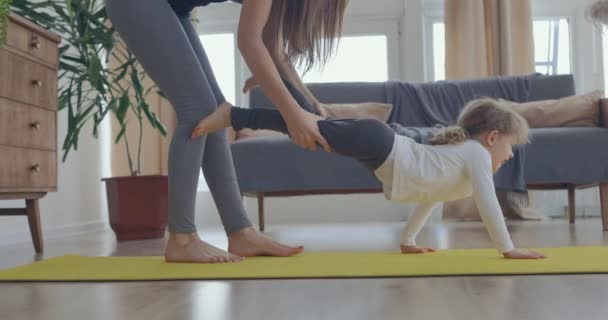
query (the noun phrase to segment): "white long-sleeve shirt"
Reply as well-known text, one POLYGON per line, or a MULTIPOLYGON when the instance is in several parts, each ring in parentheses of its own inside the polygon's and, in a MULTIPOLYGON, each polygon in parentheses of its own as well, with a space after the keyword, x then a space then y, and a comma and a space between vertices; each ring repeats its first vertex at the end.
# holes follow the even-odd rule
POLYGON ((404 136, 396 135, 392 151, 385 162, 374 172, 382 183, 385 195, 388 200, 403 202, 414 202, 418 204, 414 213, 410 218, 402 234, 401 245, 415 245, 415 238, 432 212, 433 208, 440 202, 451 201, 468 197, 472 195, 491 238, 500 253, 515 249, 508 232, 500 206, 497 199, 494 186, 491 155, 487 149, 475 140, 469 140, 463 143, 437 146, 419 144, 410 138, 404 136))

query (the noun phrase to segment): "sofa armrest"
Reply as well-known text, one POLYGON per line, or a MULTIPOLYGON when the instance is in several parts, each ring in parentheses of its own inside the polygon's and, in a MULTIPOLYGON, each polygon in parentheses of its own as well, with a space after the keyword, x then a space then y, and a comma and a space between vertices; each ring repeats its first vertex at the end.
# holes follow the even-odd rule
POLYGON ((599 105, 600 111, 600 126, 603 127, 608 128, 608 99, 602 98, 604 99, 600 99, 599 105))

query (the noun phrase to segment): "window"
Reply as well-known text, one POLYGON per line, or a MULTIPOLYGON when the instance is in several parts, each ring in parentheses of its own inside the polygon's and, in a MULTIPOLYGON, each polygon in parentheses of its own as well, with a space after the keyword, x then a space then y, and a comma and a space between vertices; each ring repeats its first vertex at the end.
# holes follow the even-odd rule
MULTIPOLYGON (((543 18, 534 20, 533 25, 535 53, 535 60, 536 72, 552 75, 559 74, 567 74, 571 73, 571 62, 570 28, 568 18, 543 18)), ((432 56, 432 70, 433 80, 445 80, 445 24, 441 21, 433 21, 431 30, 432 56)))
MULTIPOLYGON (((236 77, 235 54, 235 37, 233 33, 224 33, 220 34, 216 34, 200 35, 199 37, 204 47, 219 86, 226 99, 231 102, 235 103, 236 93, 236 77)), ((198 187, 198 191, 210 191, 201 170, 198 187)))
MULTIPOLYGON (((383 35, 366 35, 364 36, 349 36, 342 38, 334 55, 330 61, 328 61, 323 70, 313 66, 311 70, 303 76, 303 81, 307 83, 340 82, 381 82, 389 80, 388 68, 389 68, 387 36, 383 35)), ((298 73, 302 74, 301 69, 298 73)))
POLYGON ((434 22, 432 26, 432 33, 433 37, 432 41, 433 49, 433 64, 434 68, 433 73, 435 80, 445 80, 445 24, 442 22, 434 22))
POLYGON ((225 33, 223 34, 217 34, 201 35, 200 39, 203 44, 217 81, 226 99, 234 103, 236 95, 236 85, 235 72, 236 68, 235 63, 235 37, 233 33, 225 33))
POLYGON ((543 74, 553 75, 558 74, 568 74, 571 72, 570 63, 570 33, 568 19, 562 18, 550 19, 535 20, 533 24, 534 28, 534 36, 536 71, 543 74))

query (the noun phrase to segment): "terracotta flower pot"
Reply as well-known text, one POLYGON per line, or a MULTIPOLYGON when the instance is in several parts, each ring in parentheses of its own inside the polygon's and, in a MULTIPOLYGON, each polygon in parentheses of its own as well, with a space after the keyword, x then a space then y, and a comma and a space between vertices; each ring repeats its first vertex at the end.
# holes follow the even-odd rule
POLYGON ((110 225, 116 235, 118 241, 155 238, 160 238, 164 236, 168 218, 168 177, 163 175, 150 175, 144 176, 111 177, 102 179, 106 184, 108 206, 110 225))

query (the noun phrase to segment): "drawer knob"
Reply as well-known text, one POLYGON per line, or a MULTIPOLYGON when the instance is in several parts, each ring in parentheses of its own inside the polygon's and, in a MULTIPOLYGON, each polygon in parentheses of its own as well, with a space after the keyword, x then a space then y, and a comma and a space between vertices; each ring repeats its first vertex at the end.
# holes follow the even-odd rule
POLYGON ((40 49, 41 45, 41 43, 40 39, 38 35, 33 35, 32 38, 31 47, 35 49, 40 49))
POLYGON ((41 125, 39 121, 35 121, 35 122, 30 123, 30 128, 35 129, 33 130, 37 130, 40 129, 41 125))
POLYGON ((33 80, 32 83, 33 86, 38 87, 42 87, 43 84, 41 80, 33 80))
POLYGON ((40 165, 38 164, 34 164, 36 165, 31 166, 31 168, 30 168, 32 172, 40 172, 40 165))

